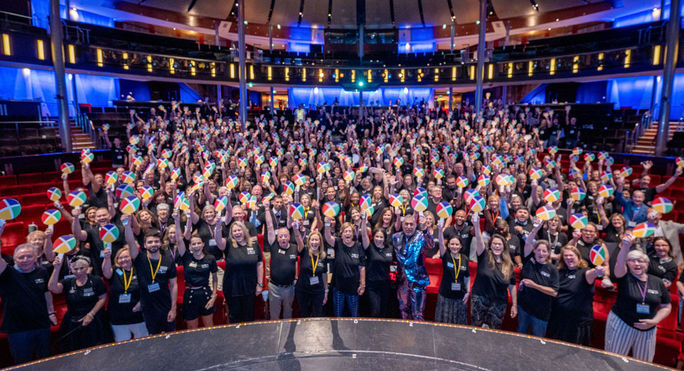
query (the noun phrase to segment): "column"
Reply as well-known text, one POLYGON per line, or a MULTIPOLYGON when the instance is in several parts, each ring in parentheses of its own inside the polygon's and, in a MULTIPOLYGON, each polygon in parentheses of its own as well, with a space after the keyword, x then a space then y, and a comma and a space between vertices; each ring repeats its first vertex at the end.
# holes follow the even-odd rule
POLYGON ((67 96, 63 47, 63 26, 59 14, 59 0, 50 0, 50 37, 51 41, 50 45, 55 76, 59 118, 59 131, 63 152, 72 152, 72 144, 67 101, 67 96))
POLYGON ((486 23, 487 17, 486 8, 487 0, 480 0, 480 23, 477 53, 476 83, 476 98, 475 106, 477 115, 481 113, 483 98, 483 87, 484 65, 484 59, 486 44, 485 35, 486 37, 486 23))
POLYGON ((671 107, 672 89, 673 91, 675 68, 676 68, 679 40, 681 9, 680 0, 672 0, 670 6, 670 18, 667 26, 666 35, 667 41, 666 56, 663 73, 663 82, 660 105, 659 116, 659 124, 656 139, 656 156, 662 156, 666 150, 667 142, 669 138, 669 119, 671 107))
POLYGON ((238 37, 239 59, 239 94, 240 98, 239 113, 239 119, 242 129, 245 129, 247 118, 247 111, 248 103, 246 85, 247 74, 246 73, 246 59, 244 20, 244 0, 238 0, 238 37))

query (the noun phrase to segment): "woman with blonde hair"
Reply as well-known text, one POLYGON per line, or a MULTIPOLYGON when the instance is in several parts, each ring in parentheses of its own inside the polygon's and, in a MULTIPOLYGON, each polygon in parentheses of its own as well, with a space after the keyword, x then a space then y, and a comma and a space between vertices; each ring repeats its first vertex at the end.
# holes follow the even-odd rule
POLYGON ((582 259, 581 254, 577 248, 571 245, 566 245, 561 250, 558 265, 559 285, 558 294, 553 300, 551 315, 548 325, 548 333, 551 338, 587 346, 590 344, 593 318, 593 311, 594 283, 597 277, 603 275, 605 269, 601 266, 589 268, 587 262, 582 259))
POLYGON ((324 237, 327 244, 334 247, 333 279, 334 313, 335 317, 342 317, 345 307, 347 307, 352 317, 358 317, 358 308, 359 298, 365 291, 366 284, 365 255, 361 243, 355 238, 355 228, 352 223, 346 222, 341 226, 340 231, 341 237, 333 237, 330 226, 330 218, 326 217, 325 222, 324 237))
POLYGON ((295 286, 295 297, 298 304, 300 317, 321 317, 323 308, 328 299, 328 286, 325 249, 323 247, 323 237, 321 233, 317 231, 312 231, 307 237, 306 243, 302 242, 302 237, 299 228, 294 228, 294 236, 299 250, 300 264, 299 278, 295 286))
POLYGON ((102 269, 104 278, 109 281, 109 295, 107 311, 114 336, 116 342, 137 338, 145 337, 149 334, 142 315, 138 280, 134 270, 129 248, 125 247, 116 252, 114 259, 114 267, 112 267, 111 249, 105 249, 102 269))
POLYGON ((263 253, 255 238, 250 237, 248 229, 244 223, 236 220, 231 225, 228 238, 223 238, 221 233, 222 227, 220 221, 216 225, 217 247, 224 253, 226 264, 225 273, 223 279, 223 292, 228 304, 230 323, 254 321, 254 311, 255 297, 261 294, 263 290, 263 253))

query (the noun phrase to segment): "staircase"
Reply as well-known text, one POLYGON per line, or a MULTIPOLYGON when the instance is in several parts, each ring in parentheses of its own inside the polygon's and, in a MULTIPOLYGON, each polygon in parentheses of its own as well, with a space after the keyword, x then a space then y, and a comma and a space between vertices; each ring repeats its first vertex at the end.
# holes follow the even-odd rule
MULTIPOLYGON (((658 129, 658 122, 654 122, 650 128, 646 129, 642 135, 638 139, 636 145, 632 149, 632 153, 641 154, 654 155, 656 147, 656 137, 658 129)), ((669 136, 667 141, 671 140, 675 132, 680 131, 684 131, 684 122, 669 122, 669 136)))
POLYGON ((72 147, 72 151, 80 151, 86 148, 93 150, 95 149, 95 145, 88 134, 84 133, 80 127, 75 126, 71 125, 72 147))
MULTIPOLYGON (((83 132, 83 130, 72 121, 70 124, 70 128, 72 141, 72 151, 76 152, 87 148, 92 150, 96 149, 95 144, 91 140, 89 135, 83 132)), ((57 137, 60 137, 59 132, 57 132, 57 137)))

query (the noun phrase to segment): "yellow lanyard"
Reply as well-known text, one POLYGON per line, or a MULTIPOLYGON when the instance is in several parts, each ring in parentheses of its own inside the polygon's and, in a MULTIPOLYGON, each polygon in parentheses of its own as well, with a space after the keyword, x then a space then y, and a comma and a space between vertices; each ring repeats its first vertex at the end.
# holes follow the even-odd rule
POLYGON ((316 274, 316 270, 317 266, 320 256, 321 255, 317 255, 316 258, 315 263, 313 257, 314 256, 309 256, 311 257, 312 265, 313 276, 317 275, 316 274))
POLYGON ((147 258, 150 267, 152 282, 153 284, 155 281, 155 279, 160 267, 161 263, 161 255, 159 261, 155 270, 153 272, 151 261, 148 255, 147 258))
POLYGON ((304 219, 305 220, 309 219, 308 218, 309 208, 305 208, 304 219))
POLYGON ((133 269, 131 269, 131 272, 130 277, 127 281, 126 276, 126 271, 123 269, 122 269, 124 285, 124 294, 126 294, 128 289, 130 286, 132 282, 133 273, 133 269))
POLYGON ((403 205, 401 206, 402 210, 402 216, 405 216, 406 212, 407 206, 403 205))
POLYGON ((457 267, 456 264, 455 260, 453 256, 450 251, 450 257, 451 255, 452 262, 454 265, 455 283, 456 281, 457 283, 461 268, 461 256, 459 253, 458 263, 457 267))

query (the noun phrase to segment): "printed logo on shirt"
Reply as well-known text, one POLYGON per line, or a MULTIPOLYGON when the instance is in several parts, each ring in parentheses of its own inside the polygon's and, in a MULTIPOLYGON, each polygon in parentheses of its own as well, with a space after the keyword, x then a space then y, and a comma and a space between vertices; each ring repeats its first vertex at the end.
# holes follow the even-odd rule
POLYGON ((549 273, 545 271, 541 271, 540 274, 543 276, 548 278, 549 276, 550 278, 550 273, 549 273))
POLYGON ((386 255, 384 256, 388 257, 392 257, 392 253, 390 252, 384 254, 386 255))
POLYGON ((164 274, 167 272, 168 268, 167 266, 160 266, 159 271, 159 273, 164 274))
POLYGON ((253 248, 247 248, 247 254, 250 255, 254 255, 255 253, 255 249, 253 248))
POLYGON ((576 275, 574 274, 570 275, 567 275, 567 278, 573 280, 576 278, 576 275))
POLYGON ((203 269, 207 269, 209 268, 209 264, 201 264, 200 268, 203 269))
POLYGON ((296 255, 295 254, 291 254, 290 256, 289 254, 290 259, 292 260, 296 259, 296 255))
POLYGON ((359 254, 355 253, 351 253, 353 254, 350 254, 351 258, 355 259, 359 258, 359 254))
POLYGON ((647 290, 648 294, 659 295, 660 295, 660 294, 659 290, 649 289, 647 290))
POLYGON ((83 296, 86 297, 93 296, 94 294, 94 292, 92 288, 87 288, 83 290, 83 296))
POLYGON ((45 280, 42 278, 38 278, 34 280, 35 283, 39 285, 45 283, 45 280))

